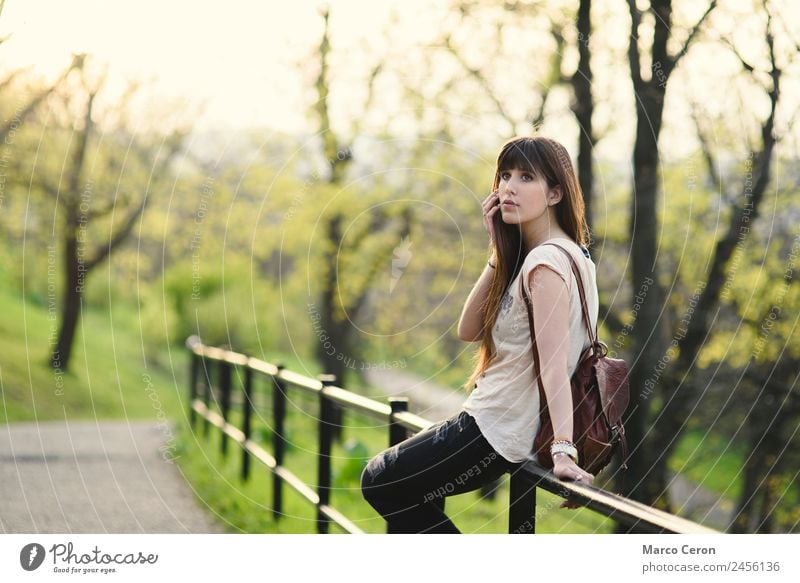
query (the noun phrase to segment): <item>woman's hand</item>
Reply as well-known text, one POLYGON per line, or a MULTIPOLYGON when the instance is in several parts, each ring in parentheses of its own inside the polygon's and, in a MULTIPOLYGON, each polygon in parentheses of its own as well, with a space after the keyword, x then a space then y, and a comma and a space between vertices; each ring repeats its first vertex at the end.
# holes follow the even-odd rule
MULTIPOLYGON (((553 470, 556 477, 560 479, 567 479, 575 481, 582 484, 592 484, 594 476, 581 468, 567 455, 556 455, 554 459, 554 466, 553 470)), ((574 509, 581 506, 567 500, 560 504, 560 508, 569 508, 574 509)))
POLYGON ((482 202, 483 214, 483 223, 490 237, 490 241, 494 246, 495 238, 494 227, 493 222, 493 218, 500 208, 498 191, 494 191, 482 202))

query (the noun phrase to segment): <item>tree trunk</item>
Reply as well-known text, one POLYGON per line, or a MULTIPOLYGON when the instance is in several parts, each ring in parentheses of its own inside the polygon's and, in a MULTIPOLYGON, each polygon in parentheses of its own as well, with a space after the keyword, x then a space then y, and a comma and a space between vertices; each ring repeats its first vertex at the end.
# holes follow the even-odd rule
POLYGON ((796 450, 797 405, 792 396, 792 387, 796 381, 797 361, 788 356, 775 363, 765 363, 758 373, 749 378, 750 382, 745 385, 744 405, 747 412, 744 437, 747 441, 744 466, 744 484, 739 497, 735 519, 728 529, 734 533, 773 533, 782 526, 775 521, 775 506, 786 493, 781 489, 780 480, 784 471, 794 479, 797 465, 787 458, 788 453, 796 450))
POLYGON ((78 258, 78 244, 73 230, 69 229, 65 240, 64 271, 64 282, 62 316, 57 345, 51 356, 51 365, 55 370, 64 371, 68 370, 72 346, 80 316, 84 282, 82 278, 85 276, 78 258))
POLYGON ((577 169, 579 181, 584 198, 586 219, 591 232, 593 222, 592 205, 593 183, 593 149, 594 139, 592 121, 594 106, 592 91, 592 73, 590 62, 589 40, 591 36, 591 23, 590 18, 591 0, 580 0, 577 19, 579 62, 577 71, 572 78, 572 83, 574 94, 573 112, 579 125, 579 149, 577 159, 577 169))
POLYGON ((645 430, 654 384, 658 380, 654 374, 659 359, 664 352, 665 344, 660 330, 662 325, 659 313, 662 305, 663 292, 660 286, 655 262, 658 231, 657 212, 658 196, 658 167, 659 161, 658 142, 663 110, 663 88, 647 83, 639 92, 636 141, 634 149, 634 187, 631 212, 632 294, 647 291, 641 294, 643 298, 632 333, 632 352, 635 356, 630 364, 631 409, 626 425, 631 453, 628 475, 625 480, 626 495, 636 500, 648 503, 658 500, 657 507, 668 508, 665 492, 652 492, 648 472, 654 457, 645 448, 645 430))
MULTIPOLYGON (((336 283, 336 255, 341 245, 341 215, 337 214, 329 219, 327 227, 327 249, 332 250, 323 260, 326 270, 323 282, 320 303, 320 313, 321 331, 324 336, 318 340, 317 351, 318 360, 321 364, 325 374, 332 374, 336 376, 335 385, 345 388, 346 380, 346 365, 354 363, 350 350, 347 327, 350 325, 346 318, 338 322, 335 317, 338 294, 338 287, 336 283)), ((335 441, 341 441, 342 435, 343 416, 340 408, 333 406, 332 415, 332 436, 335 441)))

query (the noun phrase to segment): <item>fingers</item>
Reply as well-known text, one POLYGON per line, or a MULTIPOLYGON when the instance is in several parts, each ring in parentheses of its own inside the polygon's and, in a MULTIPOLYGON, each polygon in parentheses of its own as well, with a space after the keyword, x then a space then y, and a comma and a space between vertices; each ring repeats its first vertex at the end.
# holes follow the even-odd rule
POLYGON ((589 484, 593 483, 594 475, 585 471, 571 460, 565 456, 560 456, 557 461, 554 473, 560 479, 572 480, 580 483, 589 484))
POLYGON ((591 484, 594 478, 592 474, 584 471, 580 468, 576 466, 571 477, 573 480, 588 484, 591 484))
POLYGON ((498 191, 493 191, 486 197, 482 203, 482 206, 486 207, 487 203, 488 204, 494 199, 498 196, 498 191))
MULTIPOLYGON (((556 475, 559 479, 575 481, 575 483, 591 485, 595 476, 587 472, 570 460, 566 462, 559 461, 556 475)), ((560 508, 575 509, 580 508, 582 505, 566 500, 560 504, 560 508)), ((560 460, 567 456, 560 456, 559 459, 560 460)))
POLYGON ((494 230, 493 219, 500 207, 499 204, 499 196, 496 190, 490 194, 484 201, 482 204, 484 224, 485 228, 486 228, 492 242, 494 242, 494 230))
POLYGON ((484 216, 490 217, 499 207, 499 194, 495 191, 490 194, 482 203, 483 212, 484 216))

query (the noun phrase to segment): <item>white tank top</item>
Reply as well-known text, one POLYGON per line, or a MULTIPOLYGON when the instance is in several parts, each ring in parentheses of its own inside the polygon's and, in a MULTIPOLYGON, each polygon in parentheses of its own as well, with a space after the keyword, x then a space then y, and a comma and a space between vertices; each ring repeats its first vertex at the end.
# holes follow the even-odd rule
MULTIPOLYGON (((567 284, 570 294, 569 318, 570 326, 570 351, 567 362, 567 373, 570 378, 577 367, 580 355, 589 344, 588 333, 582 319, 580 296, 569 260, 564 253, 553 245, 539 245, 529 252, 517 277, 512 281, 501 302, 498 317, 492 334, 498 356, 480 377, 462 408, 474 417, 481 432, 493 448, 508 461, 516 463, 531 460, 536 461, 533 442, 539 427, 540 400, 533 364, 532 345, 526 308, 520 293, 519 277, 523 276, 526 290, 530 298, 529 274, 536 266, 544 264, 556 271, 567 284)), ((591 325, 596 326, 599 308, 595 266, 587 251, 573 241, 561 238, 548 239, 569 251, 579 267, 585 290, 591 325)))

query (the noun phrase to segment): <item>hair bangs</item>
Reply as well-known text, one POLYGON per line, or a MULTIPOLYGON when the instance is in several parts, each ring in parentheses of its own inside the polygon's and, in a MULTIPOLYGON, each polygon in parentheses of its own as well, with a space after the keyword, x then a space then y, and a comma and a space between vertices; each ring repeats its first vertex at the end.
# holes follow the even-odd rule
POLYGON ((523 138, 509 142, 499 155, 497 166, 498 172, 513 170, 527 171, 537 177, 545 175, 543 169, 547 167, 535 140, 527 138, 523 138))

